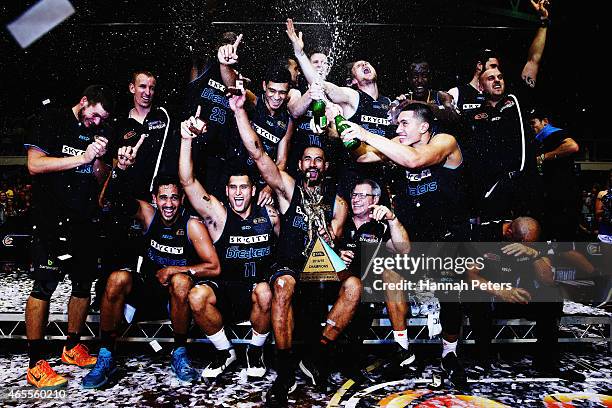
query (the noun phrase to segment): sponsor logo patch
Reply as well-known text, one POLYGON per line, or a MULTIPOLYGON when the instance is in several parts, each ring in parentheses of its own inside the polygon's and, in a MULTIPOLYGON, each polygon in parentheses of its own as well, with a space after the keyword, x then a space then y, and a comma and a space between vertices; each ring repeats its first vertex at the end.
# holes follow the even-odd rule
POLYGON ((365 115, 361 115, 361 122, 364 123, 368 123, 382 125, 388 125, 390 124, 390 120, 386 118, 383 118, 365 115))
POLYGON ((62 149, 62 153, 72 156, 75 156, 84 154, 86 152, 83 150, 77 149, 73 147, 65 145, 63 145, 62 149))
POLYGON ((230 236, 229 241, 230 244, 251 244, 263 242, 267 242, 269 238, 269 234, 260 234, 262 235, 248 236, 230 236))
POLYGON ((160 252, 172 254, 179 255, 183 254, 185 248, 181 247, 173 247, 157 243, 155 240, 151 239, 150 246, 160 252))

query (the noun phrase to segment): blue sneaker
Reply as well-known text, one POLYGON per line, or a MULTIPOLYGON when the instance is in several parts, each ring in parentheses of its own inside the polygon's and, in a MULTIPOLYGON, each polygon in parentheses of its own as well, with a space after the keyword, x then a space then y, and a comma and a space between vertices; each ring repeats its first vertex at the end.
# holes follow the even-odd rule
POLYGON ((96 364, 86 376, 82 379, 82 387, 88 389, 96 389, 101 387, 107 383, 111 377, 117 370, 112 354, 107 348, 101 348, 99 352, 96 364))
POLYGON ((185 347, 179 347, 172 352, 172 357, 171 366, 173 371, 177 376, 179 380, 186 382, 191 382, 197 380, 199 376, 198 372, 193 368, 191 366, 185 347))

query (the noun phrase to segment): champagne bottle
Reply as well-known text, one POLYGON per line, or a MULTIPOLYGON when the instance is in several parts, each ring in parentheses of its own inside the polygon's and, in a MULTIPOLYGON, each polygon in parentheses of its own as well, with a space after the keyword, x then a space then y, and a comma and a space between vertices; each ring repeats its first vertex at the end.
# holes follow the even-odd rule
MULTIPOLYGON (((339 135, 341 135, 343 131, 350 127, 349 125, 345 124, 341 124, 341 122, 345 121, 345 118, 341 115, 340 114, 335 117, 335 122, 337 131, 339 135)), ((344 146, 348 149, 350 150, 354 150, 358 148, 360 146, 361 142, 360 140, 355 138, 355 139, 348 141, 343 142, 344 146)))
POLYGON ((322 129, 327 126, 327 118, 325 114, 326 104, 324 100, 314 100, 312 103, 311 108, 313 116, 314 122, 316 125, 322 129))

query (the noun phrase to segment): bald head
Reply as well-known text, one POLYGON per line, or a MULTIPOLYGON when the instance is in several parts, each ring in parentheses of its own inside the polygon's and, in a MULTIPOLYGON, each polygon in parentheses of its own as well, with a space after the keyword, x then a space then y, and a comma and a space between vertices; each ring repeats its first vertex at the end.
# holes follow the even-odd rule
POLYGON ((530 217, 518 217, 511 223, 510 232, 512 241, 519 242, 534 242, 538 240, 541 232, 540 224, 534 219, 530 217))

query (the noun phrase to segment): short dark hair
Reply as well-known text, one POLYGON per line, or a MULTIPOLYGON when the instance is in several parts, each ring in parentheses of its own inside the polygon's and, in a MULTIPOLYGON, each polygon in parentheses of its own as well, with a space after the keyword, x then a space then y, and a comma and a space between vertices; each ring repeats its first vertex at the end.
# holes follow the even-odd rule
POLYGON ((90 104, 94 105, 100 103, 103 109, 110 114, 112 114, 115 107, 115 103, 114 94, 110 87, 105 85, 95 84, 87 87, 83 92, 83 96, 85 96, 90 104))
POLYGON ((400 112, 408 111, 412 111, 416 117, 430 125, 433 125, 435 118, 432 108, 428 104, 411 101, 406 100, 399 104, 399 108, 400 112))
POLYGON ((303 148, 300 157, 300 161, 303 156, 306 149, 311 148, 316 148, 322 150, 325 159, 327 162, 327 153, 325 148, 321 146, 314 144, 308 144, 303 148))
POLYGON ((180 195, 183 196, 183 189, 181 183, 179 179, 176 175, 167 174, 163 174, 155 177, 151 193, 155 195, 159 192, 159 186, 172 185, 178 186, 177 187, 180 195))
POLYGON ((483 48, 478 50, 477 50, 475 54, 472 56, 472 63, 474 64, 479 63, 486 64, 486 63, 489 59, 494 58, 499 60, 499 58, 496 52, 488 48, 483 48))
POLYGON ((540 106, 536 107, 535 107, 529 111, 529 119, 538 119, 542 120, 542 119, 546 118, 550 120, 550 113, 545 107, 540 106))
POLYGON ((137 70, 132 73, 132 75, 131 82, 129 83, 135 84, 137 76, 141 74, 142 74, 148 77, 152 77, 152 78, 156 79, 155 75, 149 71, 145 70, 137 70))
POLYGON ((241 170, 235 170, 229 174, 226 181, 226 185, 228 184, 231 177, 240 177, 245 176, 247 177, 250 184, 254 186, 255 184, 251 176, 248 172, 241 170))
POLYGON ((282 60, 278 60, 269 65, 265 73, 264 78, 264 82, 286 83, 291 84, 291 75, 288 69, 288 59, 284 58, 282 60))

